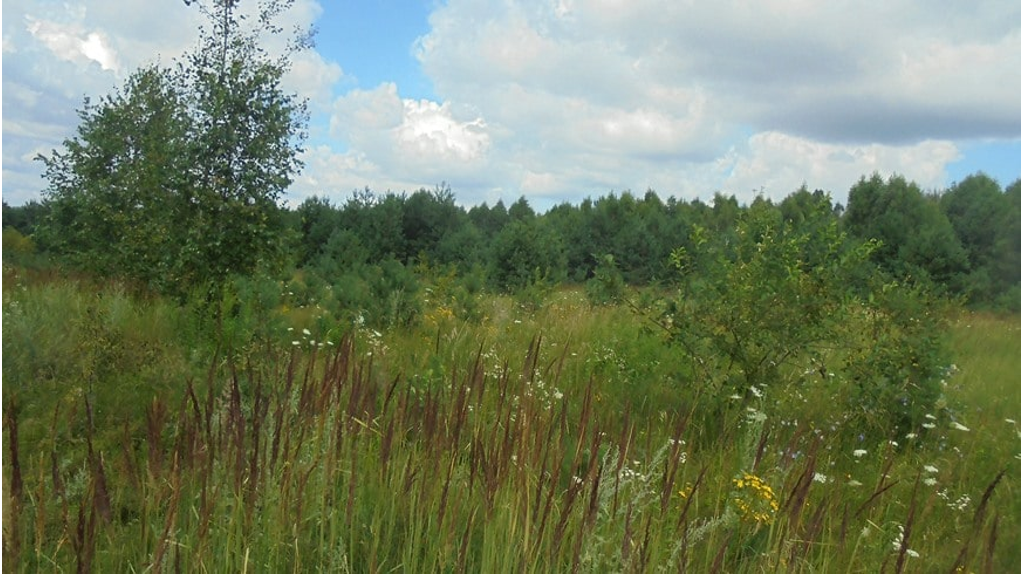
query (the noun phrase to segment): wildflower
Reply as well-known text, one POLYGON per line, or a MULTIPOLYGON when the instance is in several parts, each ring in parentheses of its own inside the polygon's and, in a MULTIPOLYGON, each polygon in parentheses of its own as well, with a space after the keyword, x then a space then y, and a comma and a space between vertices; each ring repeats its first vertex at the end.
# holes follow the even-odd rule
POLYGON ((927 486, 933 486, 938 483, 936 479, 932 477, 928 477, 923 480, 923 483, 927 486))
POLYGON ((926 418, 930 420, 936 420, 936 417, 933 415, 929 413, 924 415, 925 417, 926 418))
POLYGON ((750 386, 752 387, 749 387, 751 394, 752 394, 757 398, 762 398, 763 396, 763 392, 755 386, 750 386))
POLYGON ((1016 421, 1013 419, 1007 418, 1003 420, 1009 424, 1014 425, 1016 424, 1016 421))
POLYGON ((816 482, 824 484, 828 481, 828 477, 825 475, 815 472, 813 476, 813 481, 816 482))
POLYGON ((302 331, 303 335, 307 336, 307 337, 311 335, 311 333, 308 329, 304 328, 302 331))
POLYGON ((938 472, 938 468, 932 465, 926 465, 922 469, 929 473, 936 473, 938 472))
POLYGON ((293 346, 297 346, 301 343, 299 341, 295 340, 293 340, 292 343, 293 346))
POLYGON ((687 483, 683 490, 677 491, 681 498, 686 499, 693 493, 693 486, 691 483, 687 483))
POLYGON ((905 437, 908 440, 912 440, 916 438, 917 438, 918 435, 915 433, 911 432, 906 434, 905 437))
POLYGON ((953 422, 950 426, 954 429, 960 431, 969 432, 970 430, 969 428, 957 422, 953 422))
POLYGON ((730 395, 729 399, 734 400, 740 400, 742 397, 740 395, 733 393, 735 394, 730 395))
POLYGON ((756 525, 761 525, 769 523, 779 509, 779 503, 771 486, 755 475, 748 473, 743 473, 740 477, 732 479, 736 490, 731 502, 740 513, 741 519, 752 522, 756 525))
POLYGON ((931 429, 935 428, 936 425, 932 423, 924 423, 923 422, 922 427, 926 429, 931 429))
POLYGON ((853 487, 857 487, 862 486, 862 482, 855 480, 857 479, 850 479, 847 484, 853 487))
POLYGON ((853 456, 856 458, 860 458, 867 454, 867 450, 863 449, 857 449, 853 451, 853 456))
POLYGON ((947 503, 947 506, 951 509, 956 510, 962 512, 967 509, 971 502, 971 498, 966 494, 962 494, 957 500, 947 503))

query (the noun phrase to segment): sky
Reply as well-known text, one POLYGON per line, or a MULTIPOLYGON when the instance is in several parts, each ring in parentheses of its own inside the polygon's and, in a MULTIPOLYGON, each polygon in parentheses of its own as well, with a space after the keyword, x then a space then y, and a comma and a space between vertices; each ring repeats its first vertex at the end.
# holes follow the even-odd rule
MULTIPOLYGON (((748 203, 758 195, 779 201, 802 186, 828 191, 841 204, 861 176, 900 174, 928 190, 942 190, 980 170, 1007 186, 1021 175, 1021 3, 1017 0, 872 0, 823 2, 811 0, 660 0, 405 0, 297 0, 280 23, 317 28, 316 49, 297 55, 283 87, 309 100, 311 118, 302 171, 282 199, 293 206, 314 195, 342 204, 356 190, 408 192, 447 184, 463 206, 525 198, 537 209, 627 191, 707 201, 720 192, 748 203)), ((195 44, 201 14, 181 0, 3 0, 2 196, 12 206, 40 198, 45 185, 37 155, 49 155, 75 132, 83 98, 108 95, 142 64, 170 65, 195 44)))

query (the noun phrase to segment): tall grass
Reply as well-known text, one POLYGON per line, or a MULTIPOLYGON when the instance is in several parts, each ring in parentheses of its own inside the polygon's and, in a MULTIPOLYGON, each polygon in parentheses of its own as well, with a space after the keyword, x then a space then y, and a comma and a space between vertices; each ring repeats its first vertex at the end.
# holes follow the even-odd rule
POLYGON ((31 287, 4 299, 4 323, 30 329, 53 356, 35 356, 4 336, 4 354, 20 357, 3 375, 20 402, 42 363, 84 390, 92 379, 93 392, 33 396, 38 405, 14 408, 5 385, 4 561, 18 570, 140 571, 559 572, 630 572, 1008 571, 1020 564, 1019 321, 967 315, 951 333, 960 357, 943 396, 958 425, 931 429, 927 442, 906 438, 863 449, 799 417, 782 417, 766 407, 773 396, 739 410, 709 434, 685 376, 667 349, 623 308, 589 308, 578 291, 557 292, 536 312, 499 297, 482 302, 479 324, 434 312, 418 328, 382 333, 354 326, 324 334, 297 324, 254 352, 210 351, 202 364, 182 356, 172 325, 179 319, 152 301, 140 303, 112 292, 80 293, 69 287, 31 287), (83 351, 84 331, 45 328, 60 315, 76 325, 91 309, 106 333, 124 347, 103 377, 81 367, 99 360, 83 351), (115 401, 122 384, 138 402, 115 418, 96 416, 115 401), (155 332, 159 353, 142 357, 144 333, 155 332), (148 394, 137 390, 166 376, 177 377, 172 387, 152 383, 148 394))

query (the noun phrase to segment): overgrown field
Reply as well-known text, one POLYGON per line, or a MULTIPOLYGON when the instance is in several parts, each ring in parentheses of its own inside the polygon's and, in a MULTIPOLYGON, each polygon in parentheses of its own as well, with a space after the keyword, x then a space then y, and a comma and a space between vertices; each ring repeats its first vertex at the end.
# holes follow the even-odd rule
POLYGON ((240 302, 218 323, 161 299, 140 299, 113 285, 87 286, 54 277, 33 280, 5 267, 3 299, 3 559, 12 571, 363 572, 878 572, 1010 572, 1020 567, 1020 317, 956 314, 947 334, 956 362, 946 366, 941 395, 912 428, 880 440, 850 427, 849 404, 832 396, 836 377, 829 360, 778 376, 779 385, 726 394, 698 379, 660 329, 626 306, 591 306, 581 290, 555 290, 536 308, 498 296, 477 296, 474 320, 465 320, 425 291, 422 319, 414 326, 378 331, 355 321, 344 324, 325 320, 317 308, 240 302))

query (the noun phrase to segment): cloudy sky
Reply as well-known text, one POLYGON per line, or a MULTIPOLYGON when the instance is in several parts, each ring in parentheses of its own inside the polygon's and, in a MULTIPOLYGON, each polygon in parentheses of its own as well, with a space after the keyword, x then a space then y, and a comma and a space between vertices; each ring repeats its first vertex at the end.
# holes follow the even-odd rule
MULTIPOLYGON (((1021 3, 1017 0, 871 0, 822 2, 810 0, 688 0, 363 1, 296 0, 286 23, 317 26, 317 48, 297 58, 286 87, 309 99, 312 115, 304 169, 286 196, 293 205, 314 194, 344 201, 356 189, 410 191, 447 182, 462 205, 527 197, 536 208, 627 190, 708 201, 716 191, 736 195, 744 204, 758 194, 780 200, 803 184, 829 191, 840 203, 861 175, 899 173, 929 189, 941 189, 980 169, 1007 186, 1021 174, 1021 3)), ((201 15, 181 0, 3 0, 3 200, 15 205, 39 197, 44 184, 36 154, 49 152, 74 133, 83 97, 106 95, 141 64, 157 61, 168 65, 194 44, 201 15)))

